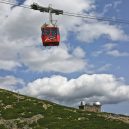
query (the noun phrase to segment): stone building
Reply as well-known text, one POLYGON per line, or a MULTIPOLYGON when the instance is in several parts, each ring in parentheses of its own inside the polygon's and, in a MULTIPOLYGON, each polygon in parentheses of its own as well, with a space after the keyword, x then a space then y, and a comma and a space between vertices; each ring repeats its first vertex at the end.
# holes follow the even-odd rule
POLYGON ((96 102, 91 104, 86 103, 88 104, 84 104, 82 101, 79 107, 79 109, 92 112, 101 112, 101 106, 102 106, 100 102, 96 102))

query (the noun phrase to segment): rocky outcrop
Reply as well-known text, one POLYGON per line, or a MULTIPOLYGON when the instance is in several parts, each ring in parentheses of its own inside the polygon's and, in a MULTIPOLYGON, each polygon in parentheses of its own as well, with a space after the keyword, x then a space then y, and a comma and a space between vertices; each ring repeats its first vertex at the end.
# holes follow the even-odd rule
POLYGON ((2 119, 0 119, 0 125, 3 125, 8 129, 21 129, 21 128, 18 127, 18 124, 24 124, 24 128, 22 126, 22 129, 26 129, 32 129, 32 128, 28 126, 34 123, 37 123, 38 120, 44 118, 44 116, 40 114, 37 115, 35 115, 30 118, 20 118, 8 120, 2 119))

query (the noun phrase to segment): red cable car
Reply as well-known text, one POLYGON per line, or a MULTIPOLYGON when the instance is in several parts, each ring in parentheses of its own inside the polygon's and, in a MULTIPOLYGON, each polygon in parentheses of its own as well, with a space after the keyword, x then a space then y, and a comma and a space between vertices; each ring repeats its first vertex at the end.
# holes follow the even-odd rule
POLYGON ((56 26, 52 24, 45 24, 41 27, 42 35, 41 35, 43 46, 58 46, 60 41, 60 39, 59 28, 56 26))
POLYGON ((40 6, 36 3, 33 3, 31 6, 32 9, 36 10, 40 10, 40 12, 45 12, 49 13, 49 24, 46 24, 42 25, 41 29, 42 33, 41 37, 42 39, 43 46, 58 46, 60 41, 60 38, 59 29, 54 23, 53 25, 52 15, 53 13, 57 15, 62 14, 63 14, 63 10, 53 9, 51 3, 48 8, 40 6))

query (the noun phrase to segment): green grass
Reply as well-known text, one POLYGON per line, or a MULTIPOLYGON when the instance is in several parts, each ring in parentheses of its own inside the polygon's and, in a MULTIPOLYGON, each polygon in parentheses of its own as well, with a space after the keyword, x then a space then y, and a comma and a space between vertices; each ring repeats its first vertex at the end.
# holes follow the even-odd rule
MULTIPOLYGON (((32 129, 47 129, 45 128, 52 129, 129 129, 129 124, 116 120, 110 119, 106 119, 106 118, 102 116, 106 114, 107 113, 99 113, 87 112, 76 109, 63 106, 55 104, 54 103, 43 100, 39 100, 31 97, 22 96, 22 97, 18 102, 17 95, 11 92, 3 90, 0 90, 0 102, 1 100, 0 109, 0 119, 9 120, 17 119, 15 120, 15 124, 20 128, 24 128, 22 127, 27 126, 34 128, 32 129), (26 121, 19 121, 28 118, 30 118, 39 114, 40 114, 44 117, 28 125, 26 121), (48 105, 47 109, 46 110, 43 106, 44 104, 48 105), (8 105, 11 105, 11 108, 4 108, 8 105)), ((0 129, 6 129, 6 125, 2 124, 1 126, 0 124, 0 129)))
POLYGON ((4 124, 0 125, 0 129, 8 129, 3 125, 4 124))

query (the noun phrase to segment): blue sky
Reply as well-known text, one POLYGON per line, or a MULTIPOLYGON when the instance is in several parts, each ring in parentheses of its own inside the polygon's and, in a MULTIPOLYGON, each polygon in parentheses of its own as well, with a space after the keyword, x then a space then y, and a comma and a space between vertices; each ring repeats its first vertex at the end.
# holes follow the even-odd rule
MULTIPOLYGON (((61 39, 60 46, 56 47, 46 48, 42 46, 40 35, 41 35, 40 29, 41 25, 48 21, 48 14, 23 8, 8 6, 10 5, 0 4, 0 24, 1 22, 0 31, 0 87, 6 89, 14 91, 39 98, 46 99, 62 104, 76 107, 82 101, 89 102, 100 101, 103 105, 103 111, 125 114, 129 114, 129 65, 128 67, 129 59, 129 24, 122 24, 86 19, 64 16, 54 16, 60 29, 61 39)), ((32 2, 36 2, 47 7, 50 2, 55 7, 70 12, 92 15, 98 17, 104 17, 119 18, 124 20, 129 19, 128 14, 128 8, 129 0, 116 0, 112 1, 100 0, 67 0, 62 3, 58 0, 50 0, 46 1, 38 0, 17 1, 20 4, 30 5, 32 2)), ((16 2, 15 0, 11 2, 16 2)))

